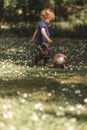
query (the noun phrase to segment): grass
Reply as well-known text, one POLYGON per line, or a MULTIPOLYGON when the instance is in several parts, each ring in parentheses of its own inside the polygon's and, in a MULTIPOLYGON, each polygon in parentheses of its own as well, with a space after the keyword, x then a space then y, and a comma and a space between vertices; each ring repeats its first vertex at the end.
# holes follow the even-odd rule
POLYGON ((31 62, 32 56, 36 51, 34 47, 34 44, 30 45, 28 43, 29 38, 19 38, 15 37, 11 38, 7 37, 5 38, 0 38, 0 122, 1 130, 49 130, 47 129, 54 130, 87 130, 87 56, 87 50, 86 52, 87 44, 87 39, 60 39, 54 38, 54 45, 50 45, 53 53, 52 56, 56 53, 64 53, 68 58, 69 69, 52 68, 42 67, 41 63, 37 66, 31 66, 31 62))

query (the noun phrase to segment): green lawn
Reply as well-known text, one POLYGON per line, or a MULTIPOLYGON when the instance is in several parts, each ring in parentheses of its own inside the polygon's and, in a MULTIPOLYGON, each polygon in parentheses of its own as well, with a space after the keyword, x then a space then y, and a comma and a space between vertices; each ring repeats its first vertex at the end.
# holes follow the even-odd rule
POLYGON ((10 37, 12 38, 6 37, 8 38, 0 38, 0 130, 87 130, 87 39, 64 39, 54 38, 54 43, 51 47, 52 51, 52 56, 57 53, 62 53, 68 56, 68 64, 69 68, 65 69, 56 68, 52 68, 42 67, 41 63, 36 66, 31 66, 31 61, 32 57, 36 51, 33 43, 31 46, 28 42, 29 38, 16 38, 10 37))

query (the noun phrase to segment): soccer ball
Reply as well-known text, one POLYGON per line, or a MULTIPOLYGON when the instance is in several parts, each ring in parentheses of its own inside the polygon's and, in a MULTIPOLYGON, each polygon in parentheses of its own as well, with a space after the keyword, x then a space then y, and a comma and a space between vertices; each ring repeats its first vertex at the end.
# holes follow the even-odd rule
POLYGON ((54 67, 58 67, 63 68, 67 65, 67 56, 66 56, 63 54, 56 54, 53 59, 53 63, 54 67))

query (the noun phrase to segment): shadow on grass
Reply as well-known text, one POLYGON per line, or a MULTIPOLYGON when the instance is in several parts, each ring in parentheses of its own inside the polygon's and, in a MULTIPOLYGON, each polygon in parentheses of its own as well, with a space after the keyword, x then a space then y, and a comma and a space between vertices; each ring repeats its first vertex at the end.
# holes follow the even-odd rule
POLYGON ((75 114, 67 112, 66 112, 65 116, 66 114, 67 118, 71 119, 69 118, 75 118, 79 121, 82 122, 86 122, 87 120, 87 114, 86 113, 82 114, 75 114))
MULTIPOLYGON (((52 95, 52 97, 47 100, 50 101, 58 101, 63 100, 61 101, 65 100, 73 104, 74 103, 79 103, 83 104, 84 102, 84 100, 87 96, 87 85, 85 84, 74 83, 70 84, 62 84, 58 81, 54 80, 56 79, 36 78, 31 78, 27 79, 23 79, 13 80, 6 81, 0 80, 0 97, 4 98, 7 97, 12 97, 19 96, 19 92, 21 94, 25 93, 30 94, 38 93, 37 94, 39 97, 39 93, 42 93, 42 98, 44 93, 51 93, 52 95)), ((43 100, 43 98, 40 99, 43 100)))
MULTIPOLYGON (((50 29, 52 33, 53 36, 58 37, 56 36, 64 38, 66 37, 71 38, 86 38, 87 36, 86 37, 87 31, 87 24, 76 24, 72 29, 68 27, 69 28, 63 28, 59 25, 60 26, 56 25, 58 26, 52 26, 50 29)), ((10 37, 8 36, 12 37, 16 37, 14 36, 19 37, 27 37, 31 36, 33 32, 35 29, 36 24, 31 25, 29 27, 29 24, 26 28, 26 25, 22 25, 21 27, 18 27, 19 26, 21 25, 16 25, 17 27, 11 27, 8 29, 3 28, 5 29, 1 28, 0 31, 0 36, 3 37, 10 37)))

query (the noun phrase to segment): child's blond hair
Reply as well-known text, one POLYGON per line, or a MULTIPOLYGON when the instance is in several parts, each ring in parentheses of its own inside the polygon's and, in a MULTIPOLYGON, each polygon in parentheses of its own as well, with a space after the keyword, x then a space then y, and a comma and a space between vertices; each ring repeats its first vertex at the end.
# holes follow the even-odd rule
POLYGON ((52 20, 56 19, 55 18, 54 10, 50 8, 46 8, 42 10, 40 16, 42 20, 45 20, 49 18, 52 20))

